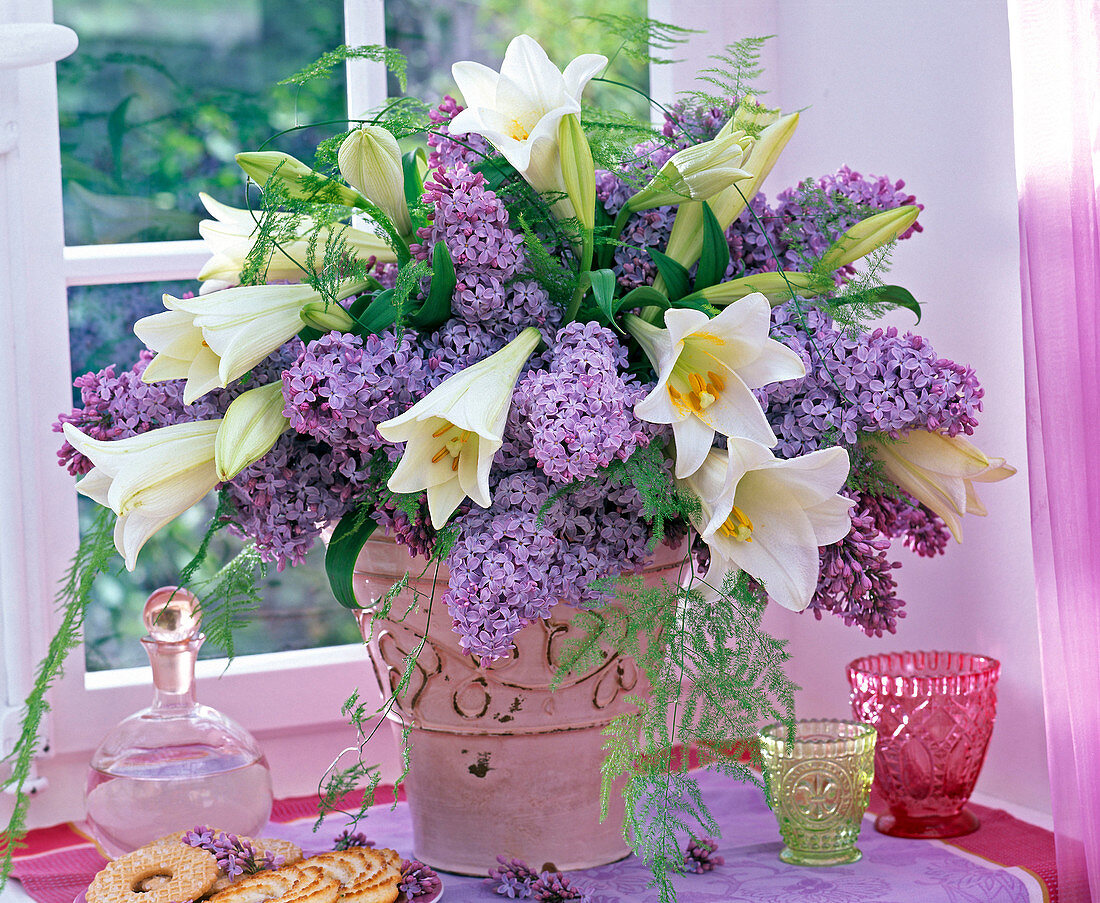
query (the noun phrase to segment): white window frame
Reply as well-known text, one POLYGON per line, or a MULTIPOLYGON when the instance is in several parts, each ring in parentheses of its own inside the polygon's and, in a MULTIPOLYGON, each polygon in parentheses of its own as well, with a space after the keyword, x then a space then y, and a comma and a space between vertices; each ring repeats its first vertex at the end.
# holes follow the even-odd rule
MULTIPOLYGON (((53 599, 78 543, 76 496, 72 479, 56 462, 57 435, 50 428, 58 413, 71 407, 71 375, 67 364, 68 318, 66 287, 76 285, 128 283, 193 278, 208 256, 201 241, 191 241, 64 247, 55 69, 52 64, 0 74, 0 322, 4 352, 0 357, 0 422, 5 424, 0 445, 0 755, 10 748, 23 699, 32 685, 34 670, 60 620, 53 599), (9 121, 16 135, 11 153, 2 151, 9 121)), ((272 765, 277 797, 313 793, 327 765, 354 737, 339 711, 353 687, 369 693, 369 664, 361 644, 329 648, 238 657, 226 670, 225 660, 198 663, 198 699, 231 715, 258 736, 272 765)), ((43 735, 44 753, 36 765, 41 788, 32 801, 30 819, 32 827, 83 817, 83 783, 89 756, 112 725, 150 702, 151 682, 149 667, 85 673, 82 650, 75 651, 50 696, 52 712, 43 735)), ((348 61, 348 108, 354 116, 385 102, 387 73, 380 63, 348 61)), ((344 0, 346 43, 384 43, 384 0, 344 0)), ((52 22, 51 0, 0 0, 0 22, 52 22)), ((398 761, 388 731, 382 731, 369 754, 393 778, 398 761)), ((7 816, 12 800, 0 798, 0 816, 7 816)))

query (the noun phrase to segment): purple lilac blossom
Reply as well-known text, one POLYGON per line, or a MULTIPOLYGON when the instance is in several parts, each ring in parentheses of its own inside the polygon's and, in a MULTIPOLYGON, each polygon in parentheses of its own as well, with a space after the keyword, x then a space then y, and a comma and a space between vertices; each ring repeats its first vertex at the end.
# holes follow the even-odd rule
POLYGON ((882 636, 884 632, 895 633, 897 619, 905 617, 904 602, 896 597, 896 582, 891 572, 902 565, 887 558, 891 540, 877 529, 874 518, 857 504, 852 513, 852 528, 848 535, 838 542, 822 548, 818 586, 807 610, 812 610, 818 620, 824 611, 830 611, 842 618, 847 626, 857 625, 869 636, 882 636))
POLYGON ((487 140, 481 136, 472 133, 451 138, 447 125, 456 115, 464 109, 453 97, 447 95, 436 109, 429 111, 429 117, 435 129, 427 135, 427 143, 429 147, 428 167, 432 169, 441 167, 450 169, 460 164, 473 166, 485 159, 486 155, 493 153, 493 149, 487 140))
POLYGON ((903 538, 904 545, 922 557, 934 557, 945 552, 951 536, 943 520, 927 508, 905 494, 897 498, 864 494, 860 498, 860 504, 874 520, 877 530, 891 538, 903 538))
POLYGON ((205 850, 215 856, 220 869, 231 882, 243 875, 281 868, 285 862, 285 857, 266 851, 258 857, 251 841, 231 833, 221 832, 207 826, 198 826, 183 835, 182 842, 192 847, 205 850))
POLYGON ((689 841, 683 859, 684 872, 703 874, 725 864, 724 857, 715 854, 718 848, 717 842, 713 839, 708 837, 698 838, 692 837, 689 841))
POLYGON ((584 606, 605 599, 605 594, 591 584, 595 579, 638 569, 649 560, 649 531, 641 515, 642 500, 634 488, 585 487, 558 499, 539 520, 552 488, 544 474, 529 471, 504 476, 495 488, 493 509, 474 508, 458 521, 463 532, 447 559, 451 579, 444 597, 464 650, 486 664, 509 653, 515 635, 525 624, 547 616, 558 601, 584 606))
POLYGON ((497 856, 500 867, 489 869, 488 876, 482 883, 492 889, 494 893, 508 899, 528 899, 533 895, 532 887, 539 877, 537 873, 523 861, 518 859, 509 860, 503 856, 497 856))
POLYGON ((513 398, 514 432, 525 439, 519 445, 529 445, 529 456, 553 483, 568 483, 592 477, 615 460, 626 461, 641 444, 647 444, 655 433, 653 426, 637 420, 632 409, 649 391, 634 380, 625 381, 618 370, 626 365, 626 349, 610 330, 595 323, 571 323, 559 331, 547 355, 548 369, 531 370, 518 382, 513 398))
POLYGON ((532 886, 532 899, 540 903, 567 903, 567 901, 579 901, 579 903, 591 903, 593 892, 591 888, 577 883, 571 878, 560 872, 542 872, 532 886))
POLYGON ((354 847, 369 848, 374 848, 376 841, 367 838, 365 834, 361 832, 353 832, 349 829, 344 829, 334 840, 334 844, 333 849, 338 851, 349 849, 354 847))
POLYGON ((328 444, 335 450, 366 455, 381 447, 396 453, 396 447, 382 439, 376 429, 379 424, 401 414, 427 393, 430 371, 414 332, 405 329, 400 336, 391 328, 381 335, 370 335, 365 339, 334 331, 306 345, 299 357, 282 374, 286 405, 284 412, 293 430, 328 444))
POLYGON ((401 879, 397 889, 406 899, 410 900, 433 893, 441 887, 441 882, 437 874, 432 868, 417 860, 402 860, 401 879))
POLYGON ((973 433, 984 394, 971 368, 938 357, 926 339, 910 333, 899 335, 895 327, 850 336, 836 326, 824 312, 811 308, 800 314, 790 303, 774 309, 772 336, 800 354, 808 372, 804 378, 771 384, 756 393, 779 440, 776 450, 781 457, 793 457, 841 442, 853 446, 861 432, 885 433, 894 439, 914 428, 939 431, 949 436, 973 433))
MULTIPOLYGON (((430 261, 436 242, 443 241, 452 257, 457 283, 452 301, 453 319, 440 331, 445 334, 427 341, 429 352, 445 345, 446 331, 464 325, 468 337, 476 347, 495 351, 529 325, 553 330, 561 320, 561 313, 544 289, 531 279, 524 279, 526 263, 523 234, 510 228, 508 212, 502 200, 485 186, 485 178, 460 162, 451 170, 437 169, 424 185, 424 200, 436 209, 433 224, 418 230, 422 243, 410 247, 416 258, 430 261)), ((443 353, 458 370, 481 358, 468 351, 457 360, 443 353)))

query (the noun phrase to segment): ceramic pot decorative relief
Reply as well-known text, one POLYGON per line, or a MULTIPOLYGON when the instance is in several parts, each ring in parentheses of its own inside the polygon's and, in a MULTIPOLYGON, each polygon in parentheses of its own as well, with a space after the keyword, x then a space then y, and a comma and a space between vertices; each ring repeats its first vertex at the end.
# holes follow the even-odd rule
MULTIPOLYGON (((575 609, 559 603, 549 621, 538 621, 520 630, 511 654, 484 668, 463 652, 441 600, 448 574, 442 566, 437 576, 434 565, 420 578, 426 564, 389 540, 368 541, 356 564, 355 591, 363 610, 357 614, 383 698, 399 685, 406 658, 427 634, 409 683, 390 714, 398 738, 403 724, 409 725, 410 767, 405 783, 413 821, 415 856, 433 867, 460 873, 484 875, 499 855, 521 858, 536 868, 579 869, 615 861, 631 852, 622 837, 623 801, 613 793, 606 820, 599 822, 603 729, 616 717, 632 709, 625 696, 644 689, 644 677, 632 660, 607 650, 601 665, 569 678, 551 692, 565 641, 576 634, 572 625, 575 609), (410 585, 391 605, 395 617, 411 605, 413 589, 433 600, 430 625, 423 605, 400 621, 371 617, 375 605, 407 571, 410 585)), ((676 580, 683 556, 662 547, 654 564, 644 572, 647 584, 676 580)))

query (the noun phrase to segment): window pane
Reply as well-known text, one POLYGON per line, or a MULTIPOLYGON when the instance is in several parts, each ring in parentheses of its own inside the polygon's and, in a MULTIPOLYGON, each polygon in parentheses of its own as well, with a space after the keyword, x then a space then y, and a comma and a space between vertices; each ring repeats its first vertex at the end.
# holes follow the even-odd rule
MULTIPOLYGON (((160 586, 174 584, 199 545, 214 509, 214 501, 211 497, 161 530, 144 546, 133 574, 126 571, 119 560, 117 569, 98 578, 85 624, 86 669, 95 670, 143 665, 148 663, 138 638, 144 634, 142 611, 147 595, 160 586)), ((335 602, 326 582, 322 550, 319 545, 308 554, 303 565, 276 573, 273 567, 261 585, 263 604, 248 627, 235 633, 236 653, 243 654, 319 647, 360 641, 355 619, 335 602)), ((115 373, 120 375, 136 360, 143 346, 131 333, 132 321, 163 309, 160 299, 165 292, 178 295, 195 289, 193 281, 123 285, 74 287, 69 290, 71 371, 80 375, 116 364, 115 373)), ((243 541, 224 530, 215 535, 207 561, 192 583, 208 578, 242 549, 243 541)), ((81 526, 85 530, 94 518, 97 505, 81 497, 81 526)), ((209 644, 199 657, 214 658, 225 653, 209 644)), ((79 404, 79 391, 74 389, 74 405, 79 404)))
MULTIPOLYGON (((460 0, 444 4, 436 0, 386 0, 386 44, 402 51, 408 59, 408 94, 433 104, 446 93, 458 97, 450 72, 452 62, 471 59, 498 69, 508 42, 518 34, 528 33, 544 47, 552 60, 561 68, 581 53, 601 53, 614 58, 606 77, 648 90, 648 69, 644 64, 616 51, 620 41, 603 26, 581 17, 596 14, 640 18, 647 15, 647 0, 604 0, 596 6, 589 0, 460 0)), ((645 100, 632 91, 596 83, 585 93, 588 99, 607 108, 625 111, 648 121, 650 114, 645 100)), ((391 78, 389 92, 392 97, 401 93, 396 81, 391 78)))
MULTIPOLYGON (((80 38, 79 50, 57 65, 67 244, 80 244, 197 238, 200 190, 239 206, 243 177, 233 158, 238 151, 255 148, 284 128, 346 116, 342 66, 328 79, 308 85, 300 91, 274 85, 343 41, 342 1, 334 0, 191 0, 177 4, 154 0, 55 0, 55 20, 75 29, 80 38)), ((309 159, 322 133, 308 130, 280 139, 278 149, 309 159)))

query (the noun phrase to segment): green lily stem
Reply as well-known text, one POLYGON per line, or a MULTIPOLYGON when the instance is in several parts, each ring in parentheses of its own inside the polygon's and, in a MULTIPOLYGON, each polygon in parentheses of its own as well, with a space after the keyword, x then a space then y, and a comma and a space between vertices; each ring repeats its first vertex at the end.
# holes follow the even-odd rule
POLYGON ((565 321, 569 322, 574 319, 580 307, 582 301, 591 283, 589 279, 584 278, 585 274, 591 272, 594 250, 594 233, 592 229, 584 229, 583 232, 578 283, 566 312, 565 321))

